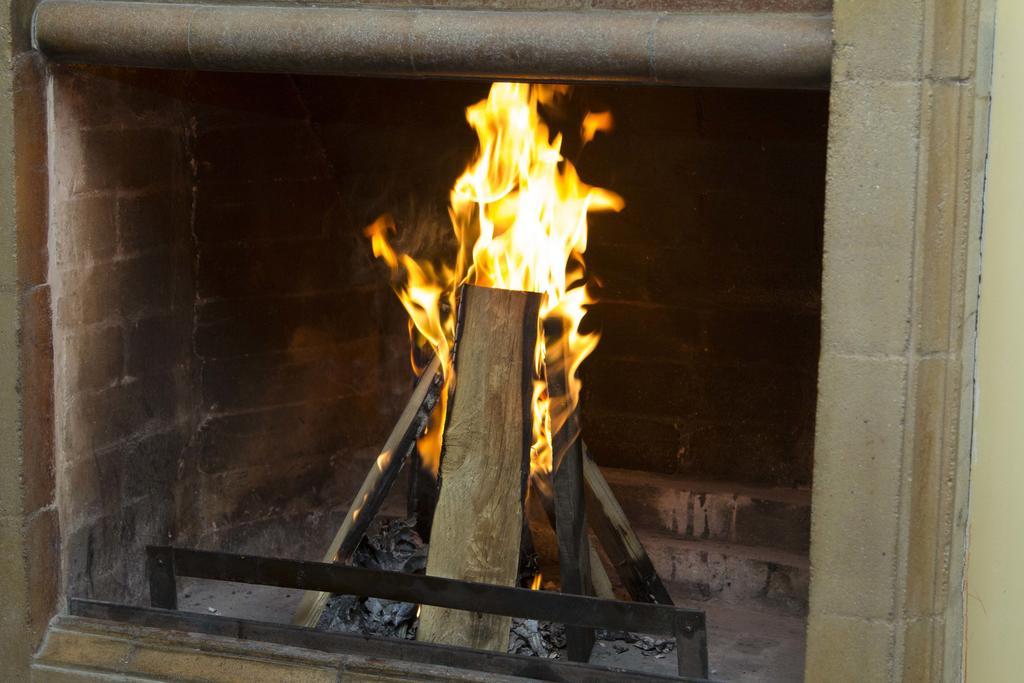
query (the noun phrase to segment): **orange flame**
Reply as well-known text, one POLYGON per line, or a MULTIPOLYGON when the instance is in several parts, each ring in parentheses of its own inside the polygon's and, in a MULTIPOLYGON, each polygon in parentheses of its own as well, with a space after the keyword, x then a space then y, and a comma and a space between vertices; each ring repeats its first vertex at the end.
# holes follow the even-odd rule
MULTIPOLYGON (((568 92, 565 86, 494 83, 487 98, 467 108, 465 117, 479 138, 479 153, 451 189, 449 214, 459 247, 453 268, 422 262, 395 251, 387 239, 395 226, 390 216, 383 216, 366 229, 376 255, 394 271, 405 275, 395 290, 408 313, 420 342, 426 343, 441 357, 446 380, 450 379, 450 355, 455 333, 455 297, 461 283, 542 293, 540 319, 561 318, 566 332, 566 364, 569 374, 569 409, 577 404, 580 384, 575 371, 598 343, 598 334, 580 332, 580 323, 593 299, 586 288, 584 255, 587 245, 587 214, 592 211, 619 210, 625 205, 617 194, 582 183, 573 164, 561 155, 562 136, 552 138, 539 113, 540 107, 552 105, 558 95, 568 92)), ((534 388, 532 469, 551 470, 550 421, 544 383, 537 381, 534 388)), ((436 465, 439 455, 443 405, 420 443, 421 455, 436 465)), ((599 131, 611 129, 610 113, 588 115, 581 126, 582 139, 587 142, 599 131)), ((540 377, 546 352, 543 334, 539 334, 534 359, 540 377)))

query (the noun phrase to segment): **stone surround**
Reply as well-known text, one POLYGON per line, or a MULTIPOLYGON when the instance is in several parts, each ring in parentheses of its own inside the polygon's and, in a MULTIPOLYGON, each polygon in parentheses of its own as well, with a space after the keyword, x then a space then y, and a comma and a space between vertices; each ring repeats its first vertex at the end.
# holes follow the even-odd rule
MULTIPOLYGON (((980 193, 988 95, 991 7, 989 0, 921 0, 893 3, 834 0, 836 48, 830 120, 822 305, 822 345, 819 378, 811 551, 812 580, 807 653, 807 680, 960 680, 962 629, 963 520, 969 456, 974 321, 979 257, 980 193)), ((48 216, 43 64, 28 50, 24 37, 32 2, 14 0, 3 14, 5 62, 0 85, 14 96, 0 98, 0 244, 0 313, 17 323, 0 328, 0 470, 17 475, 0 478, 0 547, 10 549, 0 561, 0 583, 8 605, 0 617, 0 660, 8 679, 27 680, 30 661, 57 606, 57 508, 53 493, 53 397, 51 321, 46 235, 48 216)))

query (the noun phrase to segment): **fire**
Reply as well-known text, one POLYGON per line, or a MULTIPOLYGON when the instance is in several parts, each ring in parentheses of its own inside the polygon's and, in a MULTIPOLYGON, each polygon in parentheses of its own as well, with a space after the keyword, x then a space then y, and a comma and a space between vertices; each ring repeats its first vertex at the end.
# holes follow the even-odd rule
MULTIPOLYGON (((459 248, 452 265, 419 261, 396 251, 388 240, 396 226, 390 216, 382 216, 365 230, 372 241, 374 254, 402 277, 395 290, 410 317, 415 343, 429 347, 441 357, 446 380, 450 380, 450 355, 455 333, 455 298, 461 283, 542 293, 540 320, 560 318, 566 331, 566 366, 569 370, 569 408, 576 406, 581 386, 575 372, 597 344, 599 335, 579 330, 588 306, 594 301, 586 285, 584 254, 587 248, 588 212, 619 210, 625 205, 618 194, 582 183, 572 163, 561 155, 562 136, 553 136, 539 114, 542 107, 550 106, 569 89, 564 86, 494 83, 487 98, 467 108, 465 117, 480 139, 477 156, 455 182, 450 194, 449 215, 459 248)), ((534 439, 531 468, 547 471, 551 468, 550 434, 551 428, 544 382, 537 381, 533 391, 534 439)), ((421 455, 437 467, 445 407, 442 403, 420 443, 421 455)), ((588 142, 599 131, 611 129, 611 114, 588 114, 581 126, 582 141, 588 142)), ((546 353, 544 336, 540 332, 534 358, 540 378, 546 353)))

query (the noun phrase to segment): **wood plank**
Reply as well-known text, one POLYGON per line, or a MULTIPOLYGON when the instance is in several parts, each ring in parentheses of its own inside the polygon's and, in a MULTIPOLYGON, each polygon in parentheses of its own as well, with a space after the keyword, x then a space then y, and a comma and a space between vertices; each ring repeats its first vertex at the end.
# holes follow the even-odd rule
MULTIPOLYGON (((323 558, 323 562, 346 562, 355 550, 391 488, 404 462, 415 447, 416 439, 421 435, 440 396, 443 383, 440 359, 435 357, 421 375, 407 404, 355 497, 351 506, 323 558)), ((294 613, 292 624, 316 628, 330 595, 324 592, 306 591, 294 613)))
POLYGON ((581 441, 583 448, 583 468, 587 505, 591 527, 599 540, 610 562, 634 600, 669 605, 674 603, 654 568, 646 551, 600 470, 587 451, 585 444, 581 441))
MULTIPOLYGON (((552 433, 551 441, 553 466, 552 477, 562 593, 581 595, 593 595, 584 493, 583 458, 577 407, 572 404, 569 385, 568 345, 563 321, 557 317, 544 321, 546 351, 545 366, 552 433)), ((566 625, 567 653, 571 661, 588 662, 594 643, 594 633, 592 629, 566 625)))
MULTIPOLYGON (((557 528, 555 513, 553 487, 549 472, 534 471, 530 477, 531 495, 535 497, 537 506, 542 509, 547 520, 553 530, 557 528)), ((591 578, 595 596, 604 599, 612 600, 617 599, 610 580, 603 562, 592 538, 589 547, 591 578)))
MULTIPOLYGON (((435 511, 427 567, 427 575, 507 586, 515 585, 518 569, 525 487, 529 469, 533 362, 540 294, 465 286, 461 293, 458 318, 453 391, 444 435, 440 473, 441 488, 435 511)), ((424 605, 421 611, 417 640, 505 652, 508 646, 510 618, 424 605)))

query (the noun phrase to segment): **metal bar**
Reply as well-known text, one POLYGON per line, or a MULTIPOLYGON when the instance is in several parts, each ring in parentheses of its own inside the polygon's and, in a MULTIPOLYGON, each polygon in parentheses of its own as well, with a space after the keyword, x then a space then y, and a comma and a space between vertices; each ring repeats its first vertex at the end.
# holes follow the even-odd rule
POLYGON ((207 579, 239 582, 362 596, 368 596, 513 617, 538 619, 595 628, 619 629, 662 635, 674 635, 683 627, 696 632, 704 630, 704 615, 702 611, 656 604, 607 600, 590 597, 505 587, 427 576, 375 570, 331 564, 173 548, 174 566, 178 575, 207 579))
POLYGON ((120 0, 41 0, 33 18, 33 43, 45 55, 55 61, 93 64, 215 70, 389 76, 419 78, 466 78, 576 82, 625 82, 667 85, 766 88, 826 89, 829 85, 832 47, 830 14, 778 13, 723 13, 575 10, 555 11, 303 6, 135 2, 120 0))
POLYGON ((151 606, 166 609, 177 609, 177 599, 176 576, 174 561, 174 553, 172 548, 148 546, 147 551, 147 570, 150 593, 151 606))
POLYGON ((702 678, 707 678, 709 674, 709 667, 706 626, 704 614, 702 612, 699 625, 679 620, 676 625, 675 635, 678 672, 680 676, 690 676, 702 678))
MULTIPOLYGON (((77 617, 126 623, 141 626, 266 642, 324 652, 385 659, 410 663, 441 665, 537 680, 575 682, 620 683, 627 678, 622 670, 595 665, 515 655, 411 641, 321 631, 300 627, 211 615, 155 609, 73 598, 70 602, 70 613, 77 617)), ((677 677, 629 672, 628 681, 681 681, 677 677)), ((706 683, 706 679, 682 678, 691 683, 706 683)))

